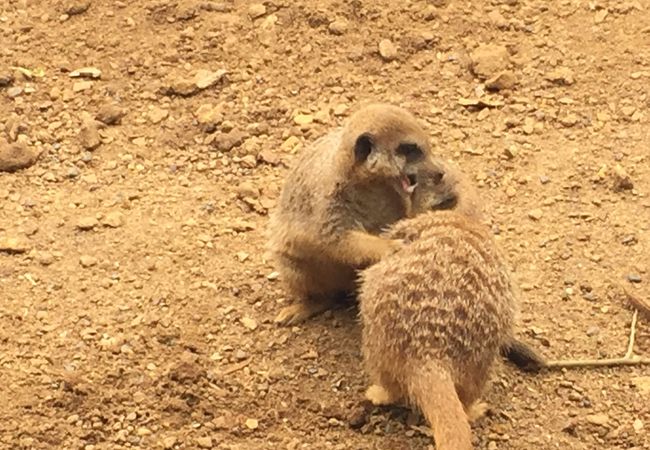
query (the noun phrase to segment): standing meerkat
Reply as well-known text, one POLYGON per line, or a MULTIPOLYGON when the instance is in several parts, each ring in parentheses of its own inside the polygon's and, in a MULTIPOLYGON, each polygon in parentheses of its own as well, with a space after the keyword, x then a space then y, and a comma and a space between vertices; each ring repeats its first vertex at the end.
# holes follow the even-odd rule
POLYGON ((325 136, 301 152, 296 163, 287 176, 277 207, 271 216, 269 224, 269 249, 288 294, 296 301, 281 310, 275 320, 282 324, 295 324, 330 308, 335 300, 354 291, 356 284, 356 270, 373 264, 402 246, 400 240, 378 236, 384 228, 409 214, 410 197, 414 187, 413 167, 430 158, 430 148, 427 136, 414 117, 402 108, 384 104, 373 104, 363 108, 349 118, 344 127, 325 136))
MULTIPOLYGON (((469 422, 481 414, 484 405, 476 404, 487 381, 492 364, 502 347, 507 346, 513 332, 515 297, 506 268, 500 257, 489 228, 459 209, 424 213, 397 223, 384 237, 392 239, 403 239, 407 242, 400 250, 362 272, 359 298, 364 362, 372 383, 365 395, 375 404, 387 404, 403 400, 420 409, 431 425, 438 450, 467 450, 472 448, 469 422)), ((414 210, 431 206, 431 197, 417 194, 418 187, 414 196, 414 210)))

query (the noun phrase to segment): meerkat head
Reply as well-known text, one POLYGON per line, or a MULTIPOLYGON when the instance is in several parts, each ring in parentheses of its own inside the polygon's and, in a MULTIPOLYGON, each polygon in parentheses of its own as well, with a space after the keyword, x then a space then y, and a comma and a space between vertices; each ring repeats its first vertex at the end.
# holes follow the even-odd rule
POLYGON ((416 186, 411 197, 411 216, 421 213, 434 210, 453 210, 474 218, 480 218, 482 214, 481 209, 476 191, 467 178, 458 168, 439 159, 433 158, 416 168, 416 186))
POLYGON ((413 115, 401 108, 385 104, 372 104, 361 109, 353 115, 344 126, 341 142, 341 154, 350 164, 346 164, 350 169, 349 176, 354 182, 361 183, 381 178, 393 184, 396 190, 406 197, 412 194, 417 182, 416 172, 413 168, 430 158, 430 148, 427 136, 413 115))

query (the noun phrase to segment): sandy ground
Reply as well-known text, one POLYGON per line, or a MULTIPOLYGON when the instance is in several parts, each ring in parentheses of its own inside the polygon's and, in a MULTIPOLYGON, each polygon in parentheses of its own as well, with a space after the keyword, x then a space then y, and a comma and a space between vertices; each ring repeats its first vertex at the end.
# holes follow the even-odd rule
MULTIPOLYGON (((457 162, 480 187, 494 229, 523 294, 518 332, 548 357, 614 357, 624 353, 632 312, 621 289, 648 299, 650 236, 650 25, 650 1, 586 1, 496 0, 492 2, 271 0, 261 3, 198 0, 84 1, 9 0, 0 4, 0 307, 0 446, 7 449, 303 449, 428 449, 432 445, 420 418, 399 407, 364 410, 360 403, 367 379, 360 368, 359 333, 355 310, 336 310, 296 328, 280 328, 271 321, 287 299, 264 256, 264 229, 291 159, 309 142, 341 123, 362 101, 394 101, 414 112, 427 128, 438 155, 457 162)), ((650 369, 636 366, 527 375, 500 364, 486 398, 492 410, 474 429, 477 449, 650 449, 650 369)), ((650 320, 640 318, 636 353, 650 354, 650 320)))

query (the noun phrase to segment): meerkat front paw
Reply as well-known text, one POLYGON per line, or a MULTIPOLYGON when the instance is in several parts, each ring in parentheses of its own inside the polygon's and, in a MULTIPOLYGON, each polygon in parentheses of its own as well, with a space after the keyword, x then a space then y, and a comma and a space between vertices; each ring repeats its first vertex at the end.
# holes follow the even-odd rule
POLYGON ((324 295, 319 295, 300 300, 293 304, 283 308, 279 313, 274 320, 275 323, 286 326, 295 325, 305 321, 310 318, 319 314, 335 306, 335 301, 332 297, 324 295))

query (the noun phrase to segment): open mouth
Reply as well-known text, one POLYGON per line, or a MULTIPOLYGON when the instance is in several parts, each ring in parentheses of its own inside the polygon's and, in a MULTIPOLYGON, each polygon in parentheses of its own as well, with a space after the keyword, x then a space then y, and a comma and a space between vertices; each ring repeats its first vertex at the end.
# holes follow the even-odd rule
POLYGON ((408 175, 403 175, 400 179, 403 190, 409 194, 412 194, 417 185, 417 178, 415 174, 406 174, 408 175))

